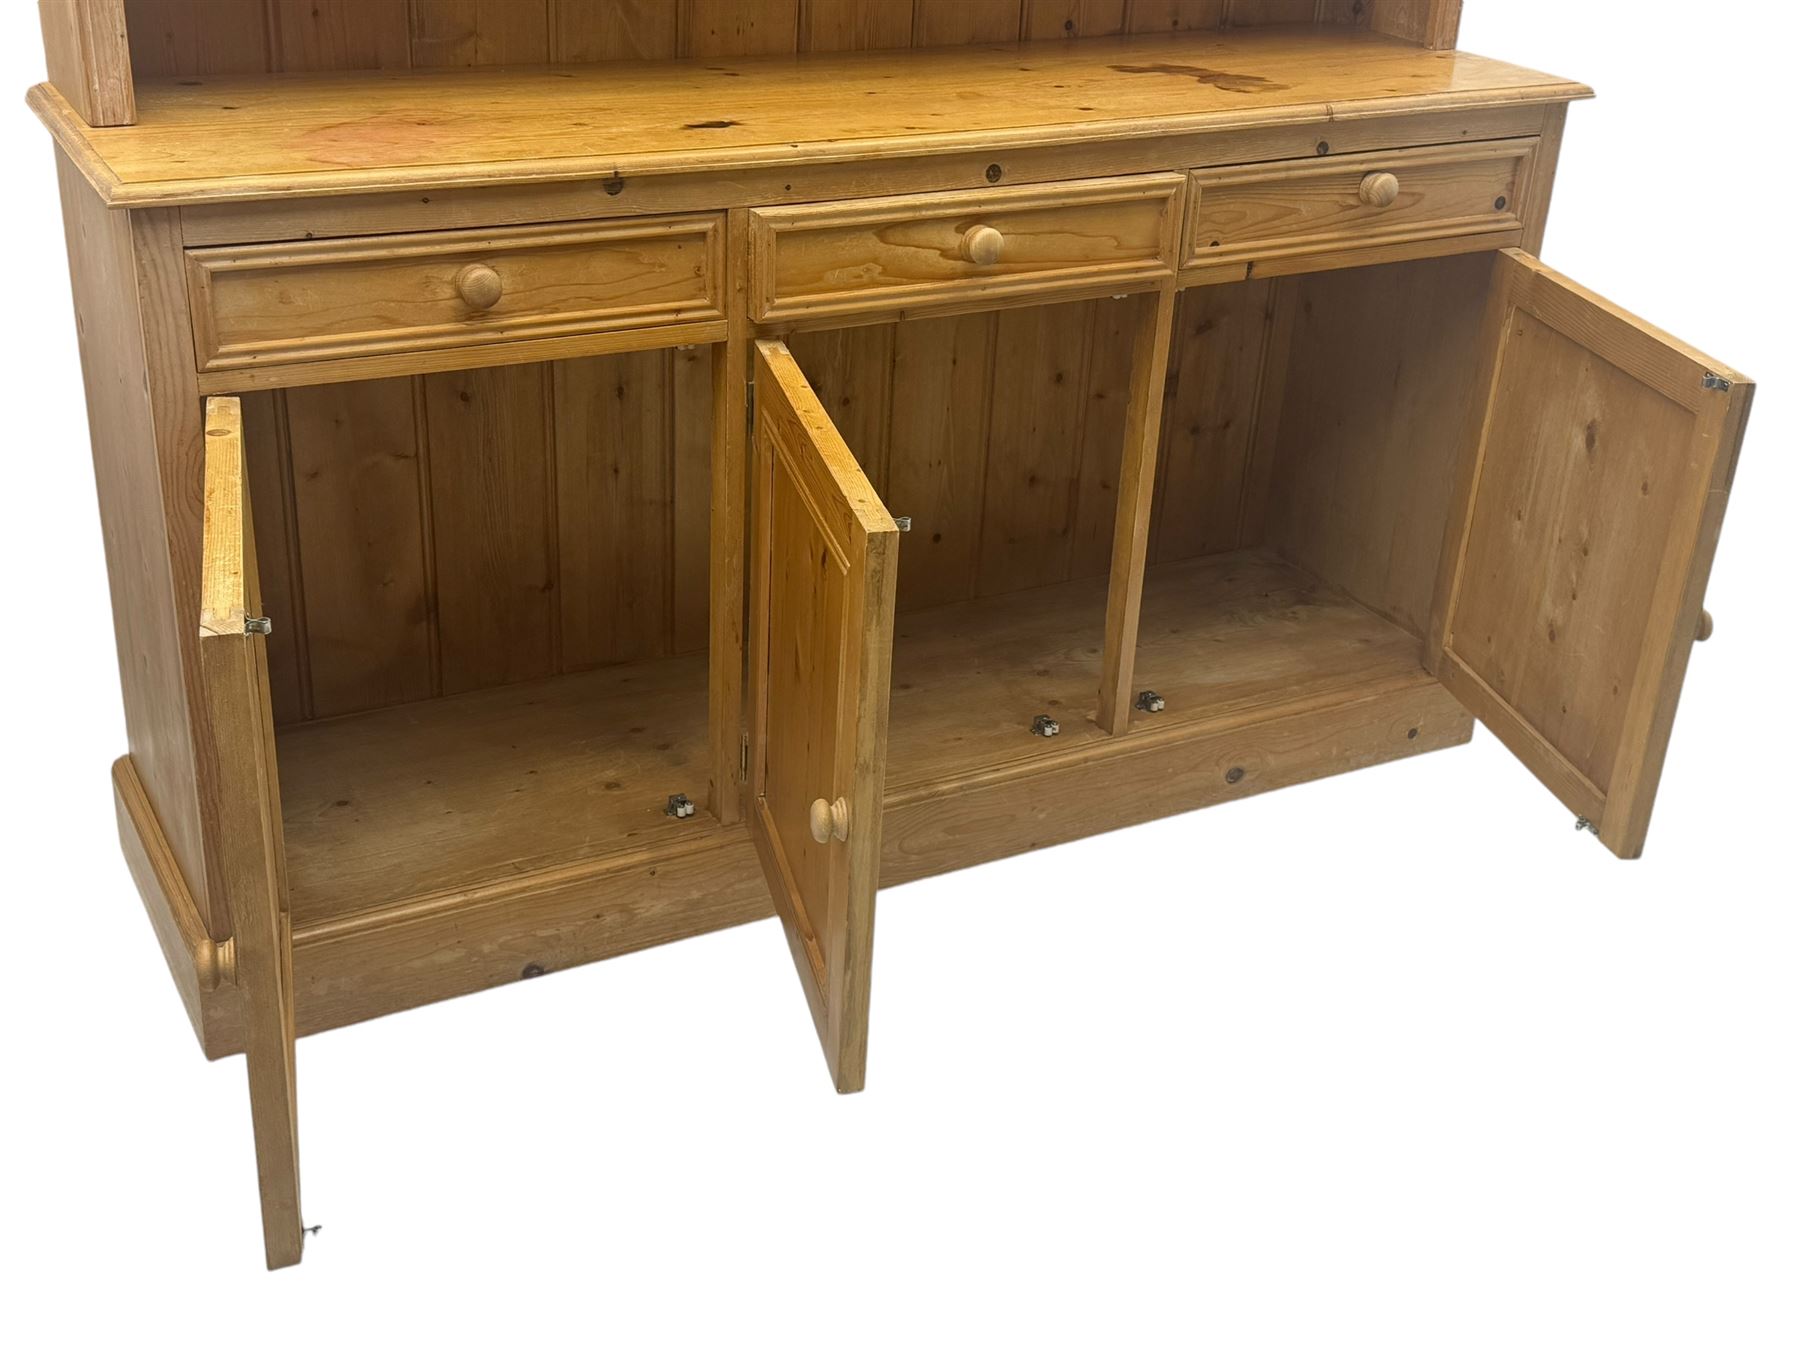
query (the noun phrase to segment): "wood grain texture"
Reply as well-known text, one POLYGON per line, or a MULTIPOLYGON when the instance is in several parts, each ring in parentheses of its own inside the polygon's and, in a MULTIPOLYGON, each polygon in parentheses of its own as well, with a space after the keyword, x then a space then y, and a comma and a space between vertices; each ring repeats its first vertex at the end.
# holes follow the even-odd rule
POLYGON ((679 54, 681 6, 671 0, 554 0, 550 59, 561 64, 619 60, 672 58, 679 54))
MULTIPOLYGON (((170 470, 161 453, 167 420, 160 381, 146 380, 146 371, 163 369, 152 359, 151 340, 139 323, 140 259, 130 221, 105 209, 65 157, 58 155, 58 179, 65 224, 97 490, 130 756, 208 933, 219 940, 231 933, 222 900, 209 889, 201 811, 200 771, 195 751, 198 700, 193 675, 192 636, 198 596, 197 560, 185 572, 178 599, 175 559, 187 543, 184 526, 198 526, 198 511, 168 500, 171 484, 187 475, 170 470)), ((190 557, 198 558, 197 527, 190 557)))
POLYGON ((1275 441, 1265 539, 1297 562, 1412 632, 1422 634, 1427 626, 1444 542, 1437 523, 1445 519, 1479 361, 1479 330, 1492 259, 1472 257, 1324 274, 1281 282, 1296 289, 1297 308, 1275 441))
POLYGON ((303 1241, 299 1188, 294 1055, 295 1027, 287 885, 264 642, 246 623, 263 614, 253 524, 245 470, 241 408, 236 398, 209 400, 205 421, 204 524, 199 602, 200 671, 209 733, 204 744, 213 761, 211 809, 218 814, 218 875, 231 918, 236 986, 244 1004, 245 1049, 267 1263, 271 1270, 299 1262, 303 1241))
POLYGON ((409 67, 412 63, 409 23, 409 0, 268 0, 273 21, 272 33, 273 69, 290 72, 393 69, 409 67))
POLYGON ((192 0, 126 0, 132 68, 137 78, 264 72, 270 67, 269 11, 264 4, 217 3, 201 5, 192 0))
POLYGON ((550 59, 550 0, 411 0, 410 60, 414 67, 542 64, 550 59))
POLYGON ((1135 33, 1162 33, 1202 31, 1220 28, 1224 25, 1229 0, 1132 0, 1127 22, 1129 31, 1135 33))
POLYGON ((128 40, 124 0, 38 0, 49 83, 57 88, 83 121, 93 126, 127 125, 137 120, 132 66, 133 54, 128 40))
POLYGON ((30 102, 112 205, 194 204, 263 198, 568 181, 890 159, 932 154, 1003 154, 1028 145, 1058 147, 1405 113, 1468 112, 1520 104, 1536 106, 1588 96, 1582 85, 1472 55, 1449 61, 1404 42, 1348 27, 1284 28, 1041 43, 1024 63, 1006 46, 973 45, 919 53, 875 51, 626 64, 559 67, 555 79, 526 67, 417 72, 400 86, 381 73, 281 80, 224 75, 140 81, 137 125, 90 129, 44 86, 30 102))
POLYGON ((681 0, 682 56, 709 58, 790 53, 797 47, 800 0, 681 0))
POLYGON ((1006 188, 976 193, 942 193, 752 211, 751 314, 759 322, 812 321, 869 312, 927 313, 934 305, 948 304, 964 309, 1053 300, 1060 292, 1110 286, 1133 290, 1172 272, 1179 216, 1176 200, 1182 181, 1174 175, 1143 175, 1040 187, 1006 188), (998 234, 997 257, 990 263, 969 256, 965 242, 975 230, 998 234))
POLYGON ((665 217, 650 221, 519 227, 479 237, 460 231, 187 251, 197 349, 204 372, 411 353, 721 320, 722 220, 716 215, 665 217), (464 277, 473 268, 488 278, 492 290, 476 299, 464 277))
POLYGON ((524 685, 511 685, 280 730, 279 749, 293 905, 302 930, 442 892, 473 890, 535 871, 581 866, 703 828, 699 820, 678 821, 665 814, 667 798, 680 791, 698 798, 707 770, 707 681, 703 654, 616 666, 524 685))
POLYGON ((1150 556, 1159 561, 1171 561, 1231 550, 1250 541, 1243 526, 1248 465, 1258 428, 1261 390, 1269 339, 1273 283, 1259 281, 1187 291, 1181 296, 1174 334, 1171 380, 1165 418, 1150 556))
POLYGON ((1141 303, 1131 349, 1127 418, 1117 477, 1118 487, 1102 659, 1102 674, 1096 720, 1109 734, 1122 734, 1129 725, 1135 693, 1133 682, 1157 471, 1157 458, 1176 297, 1172 284, 1157 293, 1149 304, 1141 303))
POLYGON ((913 0, 892 0, 885 4, 872 4, 864 0, 802 0, 799 22, 799 50, 815 52, 902 48, 911 47, 913 32, 913 0))
POLYGON ((1200 170, 1191 175, 1183 265, 1191 275, 1222 268, 1238 280, 1246 263, 1257 276, 1361 264, 1367 250, 1412 245, 1416 256, 1430 256, 1437 244, 1491 248, 1520 241, 1538 141, 1530 139, 1394 151, 1372 156, 1337 157, 1222 170, 1200 170), (1379 173, 1397 179, 1397 199, 1386 205, 1369 204, 1358 195, 1362 182, 1379 173))
POLYGON ((1025 0, 1020 35, 1027 40, 1106 36, 1125 33, 1130 0, 1025 0))
MULTIPOLYGON (((98 9, 120 9, 130 30, 133 66, 137 74, 216 74, 263 70, 312 70, 598 62, 608 60, 884 49, 1202 30, 1309 21, 1370 26, 1413 42, 1454 46, 1454 8, 1438 0, 1313 0, 409 0, 377 0, 367 15, 339 0, 317 5, 283 0, 99 0, 98 9)), ((61 22, 93 0, 43 0, 61 22)))
POLYGON ((556 480, 562 667, 576 669, 669 654, 672 645, 675 490, 671 414, 671 364, 666 353, 643 353, 554 366, 556 480))
POLYGON ((1037 308, 1003 312, 998 319, 980 553, 977 563, 977 594, 991 595, 1065 581, 1071 566, 1077 491, 1081 481, 1078 431, 1084 406, 1083 385, 1092 332, 1092 322, 1071 321, 1066 309, 1037 308))
POLYGON ((272 710, 278 724, 310 716, 310 672, 306 660, 308 646, 293 479, 293 468, 285 397, 278 392, 242 396, 241 400, 249 494, 258 528, 259 567, 267 612, 281 615, 284 621, 266 640, 272 710))
POLYGON ((211 1058, 241 1049, 242 1036, 235 987, 234 950, 229 941, 218 943, 208 934, 131 759, 126 755, 115 762, 112 773, 116 814, 123 853, 184 1008, 204 1052, 211 1058))
POLYGON ((1743 376, 1611 305, 1520 252, 1498 256, 1463 466, 1454 496, 1427 652, 1436 672, 1571 809, 1596 822, 1601 841, 1623 857, 1639 856, 1644 842, 1754 388, 1743 376))
MULTIPOLYGON (((304 613, 310 716, 327 717, 429 697, 434 693, 435 596, 428 567, 424 497, 427 483, 412 380, 304 387, 287 392, 300 584, 293 604, 304 613)), ((291 627, 290 611, 281 612, 281 628, 291 627)))
POLYGON ((913 529, 903 540, 897 606, 900 614, 973 597, 977 591, 977 564, 982 536, 989 419, 997 328, 994 315, 973 315, 896 324, 891 386, 901 394, 892 398, 883 499, 896 514, 911 517, 913 529))
POLYGON ((425 377, 423 402, 431 444, 430 507, 436 565, 438 633, 443 692, 452 693, 541 677, 556 670, 558 648, 554 516, 554 468, 551 456, 545 367, 505 367, 425 377))
POLYGON ((1432 49, 1447 49, 1455 47, 1460 25, 1462 0, 1369 0, 1369 23, 1377 31, 1401 37, 1432 49))
POLYGON ((834 1084, 841 1093, 861 1090, 866 1069, 868 1004, 890 695, 898 530, 785 346, 761 341, 756 348, 754 541, 751 628, 756 637, 751 668, 751 831, 817 1027, 834 1084), (841 802, 849 824, 843 838, 817 840, 808 824, 814 801, 841 802))

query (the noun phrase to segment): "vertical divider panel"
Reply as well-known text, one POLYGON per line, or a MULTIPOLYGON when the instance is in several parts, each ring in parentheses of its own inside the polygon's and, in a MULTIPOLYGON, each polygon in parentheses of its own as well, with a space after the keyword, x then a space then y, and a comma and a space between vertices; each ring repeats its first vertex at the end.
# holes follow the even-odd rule
POLYGON ((727 341, 713 351, 710 536, 709 701, 712 777, 708 792, 710 809, 721 824, 735 823, 743 815, 746 718, 744 699, 746 660, 746 523, 752 516, 749 488, 750 347, 751 333, 743 259, 748 255, 748 211, 739 207, 728 212, 723 302, 728 324, 727 341))
POLYGON ((1133 347, 1131 394, 1122 456, 1097 720, 1108 734, 1122 734, 1129 726, 1133 697, 1132 687, 1148 546, 1150 515, 1154 494, 1164 387, 1169 360, 1176 290, 1172 281, 1139 302, 1143 308, 1133 347))

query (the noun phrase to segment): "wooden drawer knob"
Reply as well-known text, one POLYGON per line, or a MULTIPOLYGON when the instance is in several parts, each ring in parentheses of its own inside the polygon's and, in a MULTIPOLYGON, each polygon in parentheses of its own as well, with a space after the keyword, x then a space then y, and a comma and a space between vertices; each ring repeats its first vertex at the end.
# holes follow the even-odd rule
POLYGON ((472 264, 463 268, 457 275, 455 281, 456 288, 463 301, 472 309, 482 311, 490 309, 502 298, 503 284, 500 275, 491 267, 480 264, 472 264))
POLYGON ((1702 643, 1709 641, 1713 637, 1715 628, 1713 616, 1708 611, 1703 609, 1698 624, 1695 640, 1702 643))
POLYGON ((1358 192, 1363 204, 1382 209, 1392 206, 1397 201, 1400 194, 1400 181, 1395 174, 1388 172, 1377 172, 1367 175, 1362 181, 1358 192))
POLYGON ((966 261, 981 266, 989 266, 999 261, 1004 247, 1004 236, 997 228, 981 225, 970 228, 962 237, 960 252, 966 261))
POLYGON ((817 843, 826 844, 835 838, 840 841, 846 840, 848 835, 848 803, 841 797, 829 803, 823 798, 817 799, 812 803, 809 814, 809 823, 812 836, 817 843))

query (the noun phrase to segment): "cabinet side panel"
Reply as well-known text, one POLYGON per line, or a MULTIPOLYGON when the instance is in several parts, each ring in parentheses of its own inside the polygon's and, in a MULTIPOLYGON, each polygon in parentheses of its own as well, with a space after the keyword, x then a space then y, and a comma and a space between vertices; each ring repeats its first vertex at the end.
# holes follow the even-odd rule
POLYGON ((1460 434, 1476 372, 1479 331, 1492 264, 1491 255, 1471 256, 1320 274, 1301 279, 1273 462, 1265 540, 1294 561, 1414 633, 1423 633, 1430 613, 1460 434))
POLYGON ((60 151, 58 164, 104 543, 108 566, 129 747, 138 778, 198 908, 206 916, 204 855, 193 734, 180 635, 184 627, 198 631, 198 591, 182 603, 176 597, 153 412, 145 380, 147 358, 139 315, 135 257, 128 216, 108 211, 60 151))
POLYGON ((136 107, 123 0, 40 0, 39 9, 49 80, 77 112, 90 126, 124 126, 136 122, 136 107))

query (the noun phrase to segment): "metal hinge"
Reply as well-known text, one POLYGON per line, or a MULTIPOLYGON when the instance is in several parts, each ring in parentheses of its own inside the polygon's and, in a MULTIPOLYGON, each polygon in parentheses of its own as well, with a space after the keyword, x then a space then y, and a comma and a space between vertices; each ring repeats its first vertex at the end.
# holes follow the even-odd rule
POLYGON ((755 383, 754 368, 746 378, 746 437, 750 440, 754 440, 755 430, 755 383))
POLYGON ((750 750, 749 737, 748 733, 744 733, 741 738, 740 747, 740 783, 747 783, 748 777, 750 750))
POLYGON ((257 635, 268 636, 273 634, 273 624, 272 619, 265 617, 246 617, 244 624, 244 630, 247 635, 257 635))
POLYGON ((1734 387, 1734 383, 1731 379, 1709 371, 1703 375, 1703 388, 1708 390, 1729 391, 1734 387))

